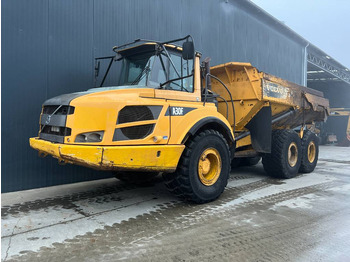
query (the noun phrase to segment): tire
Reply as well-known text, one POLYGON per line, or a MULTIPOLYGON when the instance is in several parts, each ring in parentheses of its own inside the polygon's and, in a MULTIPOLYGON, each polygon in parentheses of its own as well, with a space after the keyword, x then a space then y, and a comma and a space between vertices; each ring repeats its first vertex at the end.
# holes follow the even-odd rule
POLYGON ((261 159, 261 157, 259 156, 255 157, 251 157, 243 158, 241 164, 243 166, 253 166, 258 164, 261 159))
POLYGON ((180 159, 177 169, 175 173, 163 175, 167 188, 178 197, 187 201, 197 203, 206 203, 217 199, 222 193, 227 185, 230 169, 230 153, 228 143, 221 134, 214 130, 205 130, 189 140, 186 144, 186 147, 180 159))
POLYGON ((122 171, 120 172, 116 172, 115 175, 116 178, 126 183, 132 184, 139 185, 147 184, 153 182, 155 179, 159 174, 158 172, 140 172, 126 171, 122 171))
POLYGON ((295 177, 298 173, 301 163, 301 157, 302 153, 301 146, 301 140, 296 132, 292 130, 276 130, 272 132, 272 139, 271 154, 264 154, 262 161, 264 169, 269 175, 279 178, 291 178, 295 177))
POLYGON ((302 151, 301 161, 301 165, 299 171, 299 172, 304 173, 308 173, 312 172, 315 168, 317 164, 319 151, 319 140, 317 136, 313 133, 311 131, 307 131, 304 135, 301 141, 302 151))

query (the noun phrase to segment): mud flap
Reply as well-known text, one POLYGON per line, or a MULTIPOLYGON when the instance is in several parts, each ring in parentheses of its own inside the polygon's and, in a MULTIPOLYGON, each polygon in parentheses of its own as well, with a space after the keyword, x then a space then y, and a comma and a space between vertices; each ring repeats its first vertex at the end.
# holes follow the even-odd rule
POLYGON ((263 107, 253 118, 246 126, 249 130, 250 132, 252 145, 255 151, 262 153, 271 153, 271 146, 272 118, 271 107, 263 107))

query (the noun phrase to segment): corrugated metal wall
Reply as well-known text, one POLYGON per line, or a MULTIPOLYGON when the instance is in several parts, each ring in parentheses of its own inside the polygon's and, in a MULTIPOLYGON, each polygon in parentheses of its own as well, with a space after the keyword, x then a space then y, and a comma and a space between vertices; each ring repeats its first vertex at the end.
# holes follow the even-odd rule
POLYGON ((59 166, 56 160, 49 157, 42 159, 38 158, 37 153, 29 147, 28 138, 37 135, 39 116, 42 102, 47 98, 64 93, 85 90, 93 86, 93 57, 110 55, 112 46, 121 44, 139 38, 162 40, 172 39, 190 34, 194 36, 197 50, 201 51, 204 57, 212 57, 212 65, 232 61, 248 61, 262 70, 298 83, 302 83, 303 75, 302 65, 304 57, 302 44, 295 41, 283 34, 251 12, 241 9, 242 0, 204 0, 127 0, 2 0, 2 165, 2 192, 6 192, 100 178, 111 176, 111 173, 99 172, 76 166, 59 166))
POLYGON ((328 82, 324 81, 314 81, 312 82, 308 82, 308 87, 318 90, 322 91, 327 99, 329 99, 331 109, 332 108, 350 108, 350 87, 347 83, 339 81, 338 82, 332 81, 328 82))

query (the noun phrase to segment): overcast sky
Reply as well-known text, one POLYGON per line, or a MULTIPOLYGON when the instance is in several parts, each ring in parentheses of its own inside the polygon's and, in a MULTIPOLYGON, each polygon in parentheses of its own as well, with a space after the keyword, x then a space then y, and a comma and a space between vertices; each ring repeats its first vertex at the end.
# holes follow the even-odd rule
POLYGON ((350 68, 350 0, 251 0, 256 4, 279 20, 284 22, 285 24, 307 40, 321 49, 346 67, 350 68))

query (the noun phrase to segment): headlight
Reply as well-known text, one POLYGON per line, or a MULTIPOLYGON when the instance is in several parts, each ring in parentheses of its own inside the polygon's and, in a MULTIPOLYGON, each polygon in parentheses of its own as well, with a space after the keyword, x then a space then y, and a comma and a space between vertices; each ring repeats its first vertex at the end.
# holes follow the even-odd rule
POLYGON ((101 142, 103 138, 104 132, 105 131, 99 131, 95 132, 89 132, 76 135, 75 142, 101 142))

